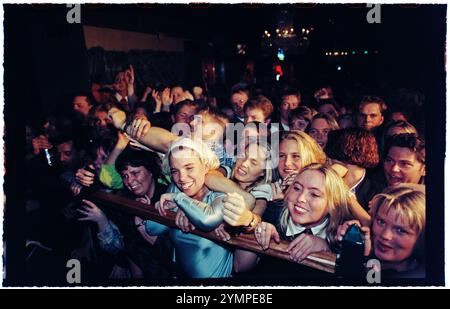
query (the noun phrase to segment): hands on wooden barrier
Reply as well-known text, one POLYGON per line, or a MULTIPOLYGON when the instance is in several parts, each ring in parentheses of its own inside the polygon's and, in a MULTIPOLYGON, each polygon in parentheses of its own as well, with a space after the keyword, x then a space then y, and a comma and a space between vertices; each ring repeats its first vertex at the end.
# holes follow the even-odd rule
MULTIPOLYGON (((103 192, 91 193, 90 199, 100 205, 104 205, 110 207, 138 216, 144 219, 149 219, 171 227, 178 228, 175 224, 175 213, 169 211, 166 216, 161 217, 153 205, 146 205, 141 203, 115 194, 103 192)), ((253 234, 242 234, 240 235, 232 236, 230 240, 225 242, 239 248, 255 252, 259 254, 263 254, 289 261, 291 261, 290 256, 286 249, 289 243, 286 241, 280 241, 280 243, 271 242, 269 249, 263 250, 256 240, 253 234)), ((306 266, 319 270, 331 273, 335 273, 336 254, 328 252, 318 252, 310 255, 299 263, 306 266)), ((196 229, 191 233, 219 242, 224 242, 224 241, 213 232, 206 232, 196 229)))

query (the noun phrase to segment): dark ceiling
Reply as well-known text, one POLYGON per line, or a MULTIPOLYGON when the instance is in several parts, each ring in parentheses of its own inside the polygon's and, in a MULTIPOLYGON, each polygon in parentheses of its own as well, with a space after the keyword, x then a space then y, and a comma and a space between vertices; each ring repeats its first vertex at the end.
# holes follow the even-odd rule
MULTIPOLYGON (((446 33, 446 5, 381 5, 381 24, 369 24, 365 18, 370 9, 364 4, 245 4, 207 4, 86 4, 81 7, 81 24, 117 29, 179 37, 204 42, 221 40, 223 46, 239 43, 257 46, 265 29, 274 31, 282 11, 288 11, 292 16, 295 27, 311 26, 315 29, 311 41, 311 47, 324 51, 328 49, 378 49, 385 52, 389 50, 397 51, 402 49, 412 51, 434 38, 435 33, 446 33)), ((66 23, 65 16, 69 9, 64 5, 52 4, 48 5, 32 5, 36 16, 43 18, 58 19, 60 23, 66 23)))
MULTIPOLYGON (((437 14, 444 17, 446 9, 444 5, 413 5, 409 6, 393 5, 382 5, 381 10, 382 24, 369 24, 366 19, 367 12, 371 9, 364 4, 330 5, 300 4, 289 5, 264 4, 225 4, 217 5, 211 4, 195 5, 183 4, 179 5, 167 4, 133 4, 129 5, 85 5, 82 10, 82 20, 84 24, 151 33, 163 33, 167 35, 193 39, 210 40, 218 38, 234 41, 255 41, 259 39, 265 29, 275 28, 278 19, 281 11, 286 10, 292 13, 295 25, 315 27, 315 40, 325 47, 347 48, 358 47, 363 48, 368 45, 393 44, 405 39, 413 39, 422 35, 429 35, 438 21, 437 14)), ((445 28, 445 18, 440 24, 445 28)))

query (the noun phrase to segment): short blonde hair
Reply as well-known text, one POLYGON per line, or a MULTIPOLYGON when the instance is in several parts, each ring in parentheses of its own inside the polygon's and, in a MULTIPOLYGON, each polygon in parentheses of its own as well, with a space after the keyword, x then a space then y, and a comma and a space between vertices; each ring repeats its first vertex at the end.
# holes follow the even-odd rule
POLYGON ((418 233, 418 237, 413 254, 416 257, 420 258, 424 253, 424 238, 426 222, 426 210, 425 187, 424 185, 411 184, 399 184, 401 185, 386 188, 382 193, 375 195, 372 199, 370 204, 371 206, 370 213, 373 220, 381 208, 385 207, 387 212, 393 211, 397 218, 405 219, 409 226, 418 233))
MULTIPOLYGON (((336 247, 335 237, 338 227, 346 221, 354 218, 351 214, 350 208, 351 202, 348 192, 348 188, 341 177, 330 167, 322 164, 321 164, 312 164, 305 167, 298 173, 296 177, 307 171, 317 171, 324 175, 325 181, 325 191, 327 203, 327 211, 329 215, 329 222, 326 231, 328 243, 333 247, 336 247)), ((282 231, 286 232, 289 216, 289 210, 285 201, 284 208, 280 216, 280 226, 282 231)), ((285 194, 285 198, 292 189, 292 185, 285 194)))
POLYGON ((180 138, 172 143, 170 147, 163 160, 162 169, 165 174, 170 175, 170 155, 174 152, 186 149, 190 149, 196 153, 199 157, 201 163, 205 165, 208 169, 213 170, 219 168, 220 164, 217 155, 204 143, 200 139, 188 138, 180 138))
POLYGON ((306 133, 298 130, 291 130, 283 135, 281 143, 286 140, 291 140, 297 142, 298 150, 300 154, 300 158, 302 167, 305 167, 313 163, 317 163, 324 164, 326 161, 326 156, 320 145, 318 145, 316 141, 306 133))

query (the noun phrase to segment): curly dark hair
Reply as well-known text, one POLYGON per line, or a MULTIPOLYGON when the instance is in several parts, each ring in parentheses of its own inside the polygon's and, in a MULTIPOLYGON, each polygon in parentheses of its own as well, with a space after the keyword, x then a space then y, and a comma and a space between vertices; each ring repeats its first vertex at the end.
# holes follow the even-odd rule
POLYGON ((348 164, 353 164, 365 168, 373 168, 377 166, 380 160, 378 150, 377 142, 375 136, 368 131, 361 128, 346 128, 341 130, 330 131, 328 137, 328 142, 325 149, 326 154, 331 158, 341 161, 348 164))

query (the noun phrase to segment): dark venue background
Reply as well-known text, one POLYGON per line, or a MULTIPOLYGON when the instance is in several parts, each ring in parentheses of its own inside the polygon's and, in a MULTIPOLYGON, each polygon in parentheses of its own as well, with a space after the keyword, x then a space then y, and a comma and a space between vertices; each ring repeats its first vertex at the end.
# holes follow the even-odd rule
POLYGON ((274 78, 273 65, 280 64, 284 69, 286 78, 298 85, 303 92, 308 94, 321 85, 329 84, 348 91, 352 96, 336 93, 338 99, 355 105, 358 94, 366 92, 376 93, 390 100, 393 88, 415 88, 425 95, 427 155, 427 220, 427 244, 428 254, 427 284, 443 284, 444 277, 443 242, 444 237, 443 194, 445 131, 445 75, 444 64, 446 5, 382 5, 382 24, 370 24, 365 20, 369 9, 364 5, 315 5, 311 4, 279 5, 246 4, 224 5, 201 4, 195 5, 84 5, 81 10, 81 24, 68 24, 65 17, 69 9, 64 5, 49 5, 4 5, 5 71, 5 128, 6 158, 5 191, 6 195, 5 224, 7 285, 20 285, 23 274, 22 262, 23 232, 20 226, 24 202, 21 192, 24 172, 21 160, 24 156, 24 125, 34 121, 37 116, 55 110, 63 112, 67 107, 67 96, 71 93, 89 89, 89 82, 99 80, 110 83, 116 68, 111 67, 111 59, 120 59, 135 64, 140 90, 146 83, 171 82, 197 83, 205 80, 201 64, 215 62, 217 84, 227 88, 240 81, 252 63, 254 81, 261 84, 274 78), (82 26, 90 26, 182 38, 184 42, 184 52, 132 51, 126 54, 98 49, 87 49, 82 26), (315 27, 308 46, 298 54, 287 54, 283 64, 278 61, 275 53, 269 53, 261 48, 261 37, 265 30, 275 28, 279 15, 282 10, 289 10, 295 24, 315 27), (329 57, 324 53, 336 50, 356 51, 355 55, 343 57, 329 57), (138 74, 149 67, 160 72, 160 76, 138 74), (236 52, 236 44, 245 44, 245 54, 236 52), (92 62, 96 59, 103 59, 103 68, 96 67, 92 62))

